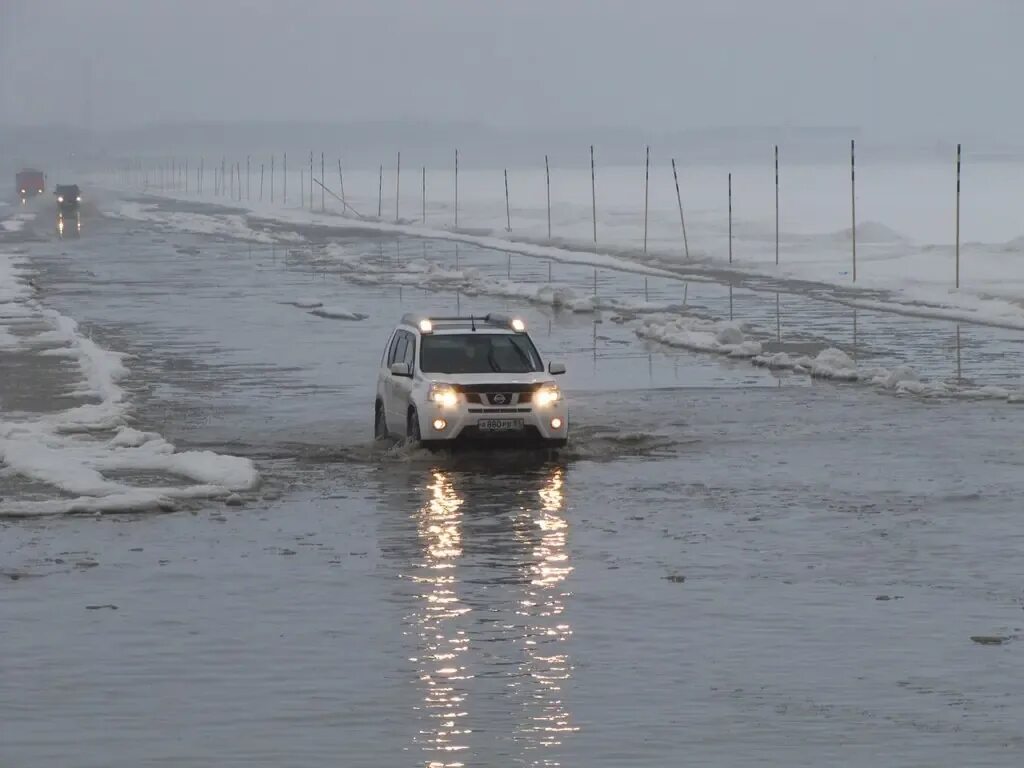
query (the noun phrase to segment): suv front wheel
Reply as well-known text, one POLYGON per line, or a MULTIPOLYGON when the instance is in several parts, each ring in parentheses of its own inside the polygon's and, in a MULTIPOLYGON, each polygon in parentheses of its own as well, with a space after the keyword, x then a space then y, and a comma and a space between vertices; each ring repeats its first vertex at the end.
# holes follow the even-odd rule
POLYGON ((410 443, 419 444, 422 442, 418 413, 414 407, 409 410, 407 421, 407 437, 410 443))
POLYGON ((388 436, 388 430, 383 405, 379 400, 375 403, 374 437, 377 440, 385 440, 388 436))

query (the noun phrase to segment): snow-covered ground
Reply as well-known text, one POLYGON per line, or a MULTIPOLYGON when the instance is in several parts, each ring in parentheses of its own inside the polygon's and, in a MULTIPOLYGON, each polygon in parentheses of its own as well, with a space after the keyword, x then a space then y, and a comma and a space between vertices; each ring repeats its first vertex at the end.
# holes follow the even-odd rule
MULTIPOLYGON (((34 498, 0 498, 0 511, 7 516, 173 508, 175 499, 221 497, 256 487, 260 478, 251 460, 202 451, 179 452, 157 432, 142 432, 132 427, 132 401, 120 382, 130 374, 122 354, 102 348, 72 320, 37 300, 30 264, 21 256, 0 250, 0 368, 7 373, 0 386, 0 470, 7 478, 22 479, 46 489, 34 498), (21 378, 26 389, 57 387, 57 400, 70 402, 63 409, 41 395, 36 408, 13 409, 4 402, 21 378), (68 363, 60 372, 68 378, 63 386, 34 369, 53 357, 68 363)), ((32 400, 31 392, 22 392, 21 400, 32 400)))
MULTIPOLYGON (((544 167, 508 170, 510 209, 506 218, 503 169, 475 169, 465 160, 459 174, 458 229, 455 224, 453 171, 427 169, 424 208, 421 169, 403 171, 397 209, 395 169, 386 167, 378 222, 378 172, 352 171, 344 177, 349 216, 380 228, 461 238, 479 244, 515 248, 542 256, 614 266, 622 260, 662 268, 729 269, 745 273, 814 281, 844 288, 852 287, 850 170, 838 151, 836 165, 786 165, 784 152, 780 174, 779 266, 775 265, 774 175, 768 152, 764 166, 716 167, 679 165, 681 197, 685 215, 690 259, 686 259, 673 178, 668 158, 653 156, 650 179, 647 243, 644 247, 644 167, 596 168, 596 247, 589 169, 551 169, 551 237, 549 241, 544 167), (733 262, 729 263, 727 176, 731 171, 733 196, 733 262)), ((955 289, 955 177, 952 157, 949 164, 874 164, 868 157, 857 168, 857 288, 889 291, 884 301, 914 312, 938 314, 1024 327, 1024 228, 1016 207, 1024 187, 1024 169, 1017 163, 973 162, 967 152, 963 166, 961 216, 961 288, 955 289)), ((321 190, 314 187, 314 211, 309 210, 308 174, 302 199, 307 209, 299 208, 300 176, 291 172, 287 207, 281 202, 282 178, 278 172, 275 202, 269 203, 269 183, 260 202, 257 183, 249 186, 250 199, 213 198, 208 177, 203 198, 180 190, 147 190, 174 197, 224 202, 275 220, 297 223, 337 220, 320 214, 321 190)), ((323 198, 327 212, 341 213, 342 204, 327 194, 323 198)), ((327 185, 336 193, 340 188, 336 170, 327 170, 327 185)))

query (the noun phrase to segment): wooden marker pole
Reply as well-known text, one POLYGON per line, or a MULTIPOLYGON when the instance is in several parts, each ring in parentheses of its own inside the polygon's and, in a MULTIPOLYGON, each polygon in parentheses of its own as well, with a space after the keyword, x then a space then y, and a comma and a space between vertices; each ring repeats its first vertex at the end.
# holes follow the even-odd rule
POLYGON ((339 157, 338 162, 339 179, 340 189, 343 207, 343 213, 347 213, 347 202, 345 194, 341 159, 339 157))
POLYGON ((732 220, 733 216, 732 191, 731 176, 731 171, 728 175, 728 235, 729 249, 728 247, 729 263, 731 264, 733 260, 733 224, 732 220))
POLYGON ((673 157, 671 161, 674 180, 677 197, 677 201, 684 243, 684 254, 686 259, 689 260, 688 243, 683 210, 677 172, 676 163, 673 157))
POLYGON ((956 213, 955 232, 956 243, 955 248, 956 274, 955 285, 958 290, 960 286, 960 207, 961 185, 961 146, 958 142, 957 146, 956 165, 956 213))
POLYGON ((649 144, 646 148, 645 163, 645 196, 644 219, 644 228, 643 251, 646 255, 648 248, 648 221, 649 199, 649 167, 650 151, 649 144))
POLYGON ((454 225, 457 230, 458 227, 458 184, 459 162, 459 152, 457 148, 455 150, 454 177, 454 225))
POLYGON ((324 184, 326 180, 325 175, 325 157, 322 151, 321 156, 321 211, 325 212, 325 188, 324 184))
POLYGON ((855 140, 851 139, 850 145, 851 171, 851 232, 852 254, 852 277, 853 283, 857 281, 856 231, 855 182, 855 140))
POLYGON ((378 219, 380 219, 382 215, 382 188, 383 168, 382 163, 379 167, 379 180, 378 203, 378 219))
POLYGON ((596 210, 596 181, 594 155, 594 146, 590 144, 590 154, 592 178, 592 208, 593 230, 593 241, 596 247, 597 241, 596 210))
POLYGON ((309 197, 310 209, 312 212, 314 205, 314 178, 313 167, 314 155, 312 151, 310 151, 309 180, 309 197))
POLYGON ((400 150, 397 154, 396 173, 396 207, 395 224, 399 222, 400 183, 401 155, 400 150))
POLYGON ((424 165, 422 168, 422 208, 421 212, 423 225, 426 225, 426 169, 424 165))
MULTIPOLYGON (((275 157, 276 156, 272 155, 270 165, 270 200, 272 204, 275 200, 274 189, 274 181, 275 173, 274 169, 275 163, 275 157)), ((285 170, 286 168, 286 162, 285 164, 285 170)))
POLYGON ((264 176, 264 170, 265 166, 264 163, 261 163, 260 178, 259 195, 259 199, 262 203, 263 198, 264 176))
POLYGON ((550 179, 549 160, 548 155, 545 155, 546 186, 547 194, 547 219, 548 239, 551 240, 551 212, 550 189, 550 179))
MULTIPOLYGON (((283 205, 287 206, 287 181, 288 177, 287 164, 287 155, 286 151, 283 155, 283 205)), ((271 199, 273 202, 273 159, 272 157, 271 170, 271 199)))
POLYGON ((510 219, 510 212, 509 193, 508 180, 507 167, 504 171, 504 179, 506 203, 506 212, 507 222, 506 231, 511 232, 510 219))
POLYGON ((775 145, 774 153, 775 161, 775 264, 779 265, 779 186, 778 163, 778 145, 775 145))

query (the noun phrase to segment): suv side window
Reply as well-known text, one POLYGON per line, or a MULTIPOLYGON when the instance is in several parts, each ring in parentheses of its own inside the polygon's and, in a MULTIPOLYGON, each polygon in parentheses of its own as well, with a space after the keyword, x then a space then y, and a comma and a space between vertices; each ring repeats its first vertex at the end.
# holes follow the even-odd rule
POLYGON ((416 338, 414 334, 406 332, 407 341, 407 345, 404 357, 404 361, 409 364, 411 370, 415 369, 416 338))
POLYGON ((395 362, 404 362, 408 346, 408 335, 405 331, 399 333, 399 339, 396 346, 395 357, 395 362))
POLYGON ((392 339, 387 357, 387 367, 390 367, 394 362, 399 361, 398 352, 399 343, 403 337, 403 331, 397 331, 392 339))

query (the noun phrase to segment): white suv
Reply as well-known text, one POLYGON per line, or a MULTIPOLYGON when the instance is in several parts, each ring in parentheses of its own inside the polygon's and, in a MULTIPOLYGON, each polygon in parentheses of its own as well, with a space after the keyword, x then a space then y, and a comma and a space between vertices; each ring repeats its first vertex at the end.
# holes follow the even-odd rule
POLYGON ((494 314, 478 317, 434 317, 406 314, 391 335, 381 361, 375 404, 375 437, 380 440, 392 434, 432 447, 468 440, 536 442, 551 447, 562 447, 567 443, 569 422, 565 399, 552 377, 566 373, 564 363, 544 363, 520 319, 494 314))

